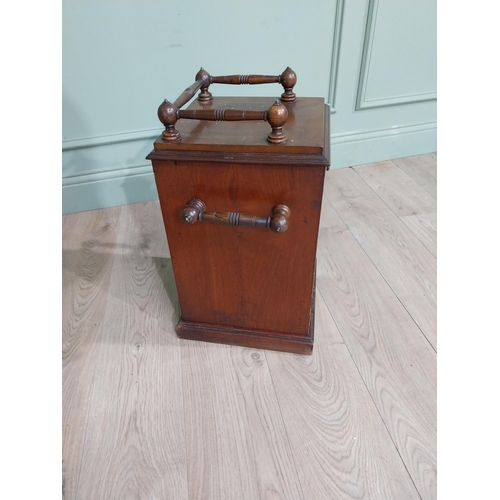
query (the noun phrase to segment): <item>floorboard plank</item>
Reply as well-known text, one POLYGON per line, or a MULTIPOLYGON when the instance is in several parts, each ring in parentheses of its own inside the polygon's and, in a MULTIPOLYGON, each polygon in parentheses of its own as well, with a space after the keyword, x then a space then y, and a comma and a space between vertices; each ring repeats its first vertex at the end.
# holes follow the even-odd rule
POLYGON ((333 207, 325 195, 322 201, 320 224, 321 229, 324 227, 329 229, 334 232, 348 231, 347 227, 333 207))
POLYGON ((426 247, 435 257, 437 253, 437 222, 436 218, 437 204, 435 199, 410 177, 401 170, 392 161, 388 161, 356 167, 354 169, 360 176, 426 247))
POLYGON ((260 350, 191 341, 185 341, 183 353, 186 424, 189 465, 189 498, 258 500, 277 499, 304 499, 298 480, 293 456, 291 452, 264 353, 260 350))
POLYGON ((326 184, 325 195, 371 260, 408 311, 430 343, 436 348, 436 323, 437 319, 436 306, 436 259, 429 251, 402 222, 351 168, 334 171, 327 179, 326 184))
POLYGON ((435 211, 434 213, 422 214, 401 217, 401 220, 435 257, 437 257, 437 214, 435 211))
POLYGON ((318 287, 341 333, 345 343, 378 410, 422 498, 426 500, 436 498, 436 354, 392 291, 350 232, 334 232, 322 227, 320 235, 317 276, 318 287))
POLYGON ((417 183, 410 177, 400 169, 391 161, 385 161, 372 164, 354 167, 355 172, 359 175, 398 217, 408 216, 436 212, 436 199, 430 195, 417 183))
POLYGON ((293 355, 268 351, 266 355, 270 368, 305 498, 319 500, 335 500, 362 499, 370 500, 403 499, 407 500, 420 498, 406 470, 381 418, 345 345, 331 341, 340 338, 340 334, 320 294, 317 294, 317 315, 316 326, 317 336, 312 356, 293 355))
POLYGON ((168 264, 166 241, 156 234, 161 228, 161 213, 151 204, 140 204, 123 207, 119 224, 117 250, 114 261, 105 318, 100 339, 100 347, 95 366, 77 493, 74 498, 83 499, 133 498, 162 499, 166 498, 187 499, 188 495, 180 347, 172 323, 173 307, 166 283, 168 264))
POLYGON ((63 423, 62 436, 63 477, 64 493, 67 498, 76 498, 76 489, 81 456, 84 444, 84 432, 88 411, 91 384, 99 345, 98 339, 101 334, 108 296, 108 292, 113 262, 113 251, 117 234, 115 226, 122 208, 117 207, 109 209, 68 215, 63 218, 62 247, 62 288, 63 292, 62 315, 62 419, 63 423))
POLYGON ((437 154, 425 154, 416 156, 401 158, 392 160, 399 168, 412 178, 429 194, 434 198, 437 199, 437 154))

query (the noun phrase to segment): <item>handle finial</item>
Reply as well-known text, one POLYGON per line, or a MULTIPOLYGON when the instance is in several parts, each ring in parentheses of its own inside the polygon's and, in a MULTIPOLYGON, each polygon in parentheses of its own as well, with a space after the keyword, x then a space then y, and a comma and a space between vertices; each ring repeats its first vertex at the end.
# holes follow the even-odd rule
POLYGON ((172 103, 165 99, 158 109, 158 116, 161 123, 165 126, 165 130, 161 133, 164 140, 171 141, 176 141, 180 140, 181 136, 180 132, 175 128, 175 124, 177 121, 177 111, 172 103))
POLYGON ((284 92, 281 96, 281 100, 284 102, 296 102, 296 95, 293 91, 293 88, 296 84, 297 80, 297 76, 295 72, 289 67, 287 67, 280 76, 280 82, 283 86, 284 92))
POLYGON ((287 120, 288 116, 288 111, 286 107, 277 99, 274 104, 270 107, 267 113, 267 120, 271 126, 273 130, 269 134, 267 139, 269 143, 276 144, 281 144, 286 142, 287 138, 283 131, 283 127, 287 120))

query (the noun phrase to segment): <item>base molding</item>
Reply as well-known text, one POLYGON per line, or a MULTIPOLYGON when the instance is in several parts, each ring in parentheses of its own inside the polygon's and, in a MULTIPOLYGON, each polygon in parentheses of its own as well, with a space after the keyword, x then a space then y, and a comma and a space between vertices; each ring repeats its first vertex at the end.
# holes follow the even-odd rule
POLYGON ((282 333, 239 328, 223 325, 210 324, 187 321, 181 317, 176 327, 176 331, 179 337, 185 339, 242 346, 246 347, 279 351, 301 354, 311 354, 313 349, 314 341, 315 315, 316 275, 316 261, 314 267, 312 294, 311 299, 311 310, 307 335, 295 335, 282 333))
POLYGON ((312 353, 314 332, 314 320, 312 319, 307 336, 303 336, 287 335, 275 332, 268 332, 243 329, 221 325, 216 325, 186 321, 181 318, 176 327, 176 331, 179 337, 185 339, 241 346, 260 349, 265 349, 289 352, 303 354, 308 354, 312 353))

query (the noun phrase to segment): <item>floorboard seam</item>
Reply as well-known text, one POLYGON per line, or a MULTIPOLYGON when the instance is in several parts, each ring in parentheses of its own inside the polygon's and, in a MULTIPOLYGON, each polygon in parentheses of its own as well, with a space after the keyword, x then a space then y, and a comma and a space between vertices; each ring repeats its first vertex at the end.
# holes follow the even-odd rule
MULTIPOLYGON (((351 230, 349 226, 345 221, 327 196, 325 196, 327 200, 335 211, 339 217, 348 229, 350 233, 372 264, 399 302, 408 314, 411 319, 417 327, 422 334, 425 339, 430 345, 437 354, 437 350, 432 344, 423 331, 417 323, 411 314, 407 309, 397 294, 393 289, 390 284, 385 277, 381 272, 376 264, 367 252, 351 230)), ((424 246, 427 252, 429 250, 424 246)))
MULTIPOLYGON (((281 407, 281 404, 276 391, 276 386, 270 364, 265 350, 262 350, 265 358, 271 381, 277 404, 283 427, 286 435, 286 439, 291 453, 292 448, 287 427, 286 426, 285 421, 281 407)), ((298 480, 298 484, 300 487, 301 498, 303 499, 307 498, 304 495, 302 482, 298 473, 297 465, 292 452, 291 454, 291 458, 293 462, 293 466, 298 480)))
POLYGON ((383 424, 390 439, 393 444, 400 459, 420 499, 422 499, 422 497, 413 479, 413 478, 406 465, 392 436, 384 420, 372 395, 369 389, 349 348, 345 340, 344 334, 339 326, 335 320, 328 304, 326 306, 334 324, 336 325, 341 335, 344 340, 344 344, 350 357, 371 400, 383 424))

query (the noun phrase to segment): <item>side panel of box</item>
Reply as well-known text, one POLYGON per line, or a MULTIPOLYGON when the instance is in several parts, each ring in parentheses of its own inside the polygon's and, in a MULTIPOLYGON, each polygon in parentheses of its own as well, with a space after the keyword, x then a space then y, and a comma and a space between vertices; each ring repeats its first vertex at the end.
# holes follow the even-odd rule
POLYGON ((202 163, 153 160, 155 174, 179 296, 183 320, 192 322, 291 335, 308 336, 311 307, 311 296, 325 167, 296 167, 223 163, 202 163), (292 213, 288 230, 283 234, 276 234, 264 228, 221 226, 204 222, 187 225, 180 220, 180 213, 185 204, 195 196, 206 203, 207 211, 236 212, 260 216, 270 216, 273 205, 283 203, 290 207, 292 213))

